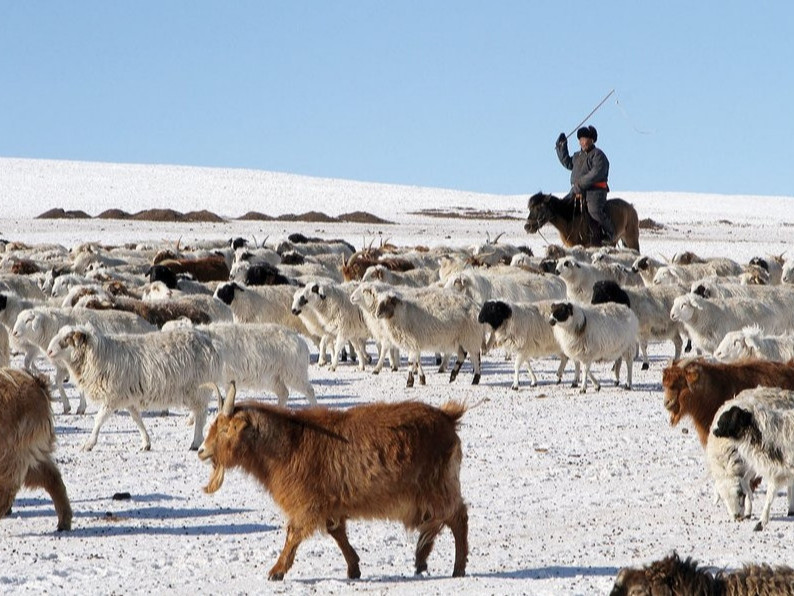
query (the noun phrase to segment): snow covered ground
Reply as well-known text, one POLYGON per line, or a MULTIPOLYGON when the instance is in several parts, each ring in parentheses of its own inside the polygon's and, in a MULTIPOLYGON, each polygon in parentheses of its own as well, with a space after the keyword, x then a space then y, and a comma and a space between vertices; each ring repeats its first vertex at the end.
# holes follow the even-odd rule
MULTIPOLYGON (((496 353, 485 357, 482 384, 473 387, 468 363, 452 385, 447 374, 430 374, 427 386, 405 389, 406 370, 371 375, 344 364, 334 373, 313 364, 309 371, 321 405, 341 408, 377 400, 419 399, 437 405, 449 399, 483 402, 466 413, 460 432, 464 449, 462 489, 470 510, 470 552, 466 578, 452 580, 453 544, 448 531, 438 539, 425 577, 412 576, 415 537, 395 523, 360 521, 350 524, 349 537, 361 556, 362 580, 346 581, 344 561, 333 540, 321 534, 303 544, 284 583, 267 583, 267 573, 284 544, 283 516, 254 480, 232 471, 217 494, 203 494, 210 470, 188 448, 192 436, 185 412, 144 418, 153 442, 151 452, 138 452, 138 431, 124 412, 108 420, 93 452, 79 451, 91 428, 96 405, 89 404, 89 416, 63 415, 54 402, 58 447, 56 454, 75 514, 72 532, 56 533, 53 505, 44 492, 21 491, 10 516, 0 522, 0 592, 8 594, 254 593, 523 594, 607 594, 620 566, 645 564, 677 550, 708 565, 733 568, 747 562, 789 563, 794 529, 782 493, 773 506, 771 523, 764 532, 753 532, 754 522, 730 521, 722 505, 715 505, 702 449, 688 422, 671 429, 662 403, 661 372, 672 352, 672 344, 653 344, 650 371, 635 370, 634 391, 612 388, 607 364, 594 367, 596 376, 606 382, 602 390, 581 395, 569 386, 570 370, 561 386, 553 384, 556 360, 538 362, 539 387, 530 388, 524 375, 520 391, 511 391, 512 364, 496 353), (114 493, 130 492, 129 500, 112 500, 114 493)), ((501 241, 527 245, 543 255, 545 239, 523 233, 527 196, 503 196, 323 179, 241 170, 0 159, 1 238, 34 243, 55 242, 70 246, 87 240, 113 244, 136 240, 191 241, 253 235, 272 242, 294 231, 345 239, 360 247, 380 238, 400 245, 467 246, 504 231, 501 241), (54 207, 83 210, 93 215, 114 207, 131 212, 160 206, 185 211, 204 209, 233 218, 252 210, 274 215, 318 210, 331 215, 362 210, 395 222, 390 225, 228 221, 223 224, 183 224, 96 220, 34 220, 36 215, 54 207), (493 210, 520 218, 493 220, 427 217, 415 213, 429 208, 493 210)), ((690 249, 703 256, 727 256, 744 263, 754 256, 787 254, 794 235, 793 198, 614 192, 634 203, 641 217, 663 224, 664 230, 640 232, 641 252, 660 258, 690 249)), ((548 226, 541 231, 549 242, 559 243, 557 232, 548 226)), ((306 400, 292 395, 291 405, 304 408, 306 400)), ((272 402, 275 396, 243 394, 272 402)), ((759 511, 764 484, 755 497, 759 511)))

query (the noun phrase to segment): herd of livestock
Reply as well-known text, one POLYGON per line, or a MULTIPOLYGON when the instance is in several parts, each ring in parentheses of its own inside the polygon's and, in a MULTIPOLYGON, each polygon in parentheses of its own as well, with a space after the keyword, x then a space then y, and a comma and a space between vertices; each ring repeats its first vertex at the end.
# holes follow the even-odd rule
MULTIPOLYGON (((365 371, 407 368, 406 386, 426 383, 425 367, 431 361, 454 382, 468 358, 474 385, 482 379, 482 356, 497 351, 513 358, 512 389, 518 389, 526 366, 531 387, 538 383, 532 360, 559 358, 556 381, 561 383, 572 360, 571 386, 582 392, 602 387, 592 364, 610 362, 617 385, 625 364, 625 388, 631 389, 634 360, 647 370, 649 342, 670 342, 670 360, 661 380, 672 425, 689 416, 699 435, 718 498, 736 520, 751 517, 753 489, 763 480, 768 492, 756 530, 767 526, 776 489, 787 486, 790 516, 794 511, 794 269, 780 258, 763 254, 744 264, 725 258, 703 259, 686 252, 665 263, 627 249, 549 248, 545 255, 493 240, 468 248, 383 246, 358 250, 345 241, 294 235, 274 246, 255 246, 240 238, 188 248, 142 245, 114 247, 4 244, 0 278, 0 427, 0 513, 9 511, 20 486, 43 487, 54 500, 59 530, 70 530, 72 513, 62 478, 52 457, 55 439, 50 397, 57 392, 64 414, 73 409, 64 389, 67 378, 79 392, 78 415, 86 412, 86 398, 98 407, 85 451, 95 447, 103 423, 117 410, 126 410, 138 428, 143 451, 152 445, 140 412, 173 408, 190 410, 194 430, 190 446, 213 465, 209 493, 221 487, 225 469, 240 466, 260 481, 289 518, 286 544, 269 577, 280 580, 292 565, 298 544, 319 529, 331 535, 342 550, 351 579, 360 576, 358 555, 347 540, 346 521, 353 518, 392 518, 417 531, 416 572, 423 573, 436 536, 446 525, 455 537, 454 576, 466 574, 468 515, 459 484, 461 449, 456 429, 466 407, 453 401, 437 409, 414 401, 351 407, 346 410, 285 407, 292 392, 317 405, 309 373, 312 352, 332 372, 346 359, 365 371), (278 406, 251 400, 234 402, 237 388, 276 395, 278 406), (211 395, 218 395, 218 416, 203 436, 211 395), (43 380, 37 359, 48 358, 54 378, 43 380), (12 353, 23 354, 23 369, 9 368, 12 353)), ((631 587, 662 580, 646 569, 621 572, 613 593, 634 593, 631 587)), ((765 568, 745 574, 780 581, 791 570, 765 568)), ((697 567, 676 557, 665 561, 668 570, 697 567)))

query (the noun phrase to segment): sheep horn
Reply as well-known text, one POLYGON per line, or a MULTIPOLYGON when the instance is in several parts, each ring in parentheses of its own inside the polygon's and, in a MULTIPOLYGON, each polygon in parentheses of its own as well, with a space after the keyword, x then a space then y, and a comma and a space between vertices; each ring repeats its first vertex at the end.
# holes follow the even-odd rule
POLYGON ((234 411, 234 403, 236 392, 236 384, 234 380, 231 380, 229 386, 226 398, 223 403, 222 410, 223 414, 227 416, 231 416, 234 411))

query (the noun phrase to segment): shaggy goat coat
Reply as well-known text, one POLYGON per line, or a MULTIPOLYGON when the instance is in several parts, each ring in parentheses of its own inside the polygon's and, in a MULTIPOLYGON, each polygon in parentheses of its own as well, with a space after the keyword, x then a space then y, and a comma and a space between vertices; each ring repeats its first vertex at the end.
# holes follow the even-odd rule
POLYGON ((47 381, 41 378, 17 369, 3 368, 0 372, 0 519, 8 513, 17 493, 22 486, 45 489, 52 498, 58 517, 57 530, 71 530, 72 512, 66 490, 59 470, 52 456, 55 445, 55 433, 47 381))
POLYGON ((418 402, 378 403, 353 407, 345 411, 314 408, 292 411, 259 402, 245 401, 235 407, 232 388, 197 455, 203 460, 211 460, 213 469, 206 492, 215 492, 222 485, 226 468, 241 467, 261 483, 288 517, 287 540, 278 562, 270 571, 270 579, 282 579, 293 563, 296 550, 301 541, 320 530, 325 530, 338 542, 348 564, 348 577, 359 577, 358 556, 348 542, 345 527, 346 519, 375 518, 401 521, 406 527, 420 532, 416 553, 416 572, 423 572, 436 536, 446 524, 454 535, 456 550, 454 576, 464 576, 467 552, 467 510, 461 496, 459 479, 462 454, 457 425, 465 410, 464 406, 451 402, 437 408, 418 402))

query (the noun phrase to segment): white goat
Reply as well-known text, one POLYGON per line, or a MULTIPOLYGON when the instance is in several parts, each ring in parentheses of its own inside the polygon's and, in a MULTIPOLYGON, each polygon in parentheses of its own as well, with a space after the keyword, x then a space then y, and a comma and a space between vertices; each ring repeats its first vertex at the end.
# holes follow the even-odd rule
POLYGON ((580 393, 586 392, 588 378, 593 381, 597 392, 601 386, 590 370, 592 362, 605 361, 614 361, 615 381, 619 384, 620 358, 626 361, 627 369, 626 389, 631 389, 633 358, 636 349, 639 325, 636 315, 628 307, 621 304, 610 303, 595 305, 584 305, 568 302, 552 304, 549 322, 553 328, 553 332, 566 356, 584 365, 584 375, 580 393))
POLYGON ((696 347, 707 353, 712 354, 726 334, 748 325, 757 323, 770 332, 785 331, 786 327, 781 322, 779 313, 767 305, 755 299, 743 298, 736 298, 708 300, 690 293, 676 298, 670 312, 671 319, 683 324, 696 347))
POLYGON ((767 484, 766 497, 760 520, 754 530, 761 530, 768 525, 772 501, 781 485, 788 486, 789 515, 794 514, 794 391, 777 388, 759 388, 743 390, 732 400, 726 403, 722 413, 716 416, 710 432, 710 436, 732 440, 740 455, 755 472, 762 476, 767 484))
MULTIPOLYGON (((512 389, 518 391, 520 368, 525 362, 531 378, 531 386, 536 386, 537 378, 531 366, 530 359, 553 355, 560 357, 560 363, 556 373, 557 383, 561 382, 563 372, 568 360, 557 340, 548 322, 553 301, 540 301, 532 303, 512 303, 496 300, 488 300, 482 307, 478 316, 478 322, 491 326, 492 332, 487 346, 496 345, 514 355, 514 373, 512 389)), ((578 386, 579 378, 579 366, 577 362, 573 384, 578 386)))
MULTIPOLYGON (((135 314, 121 311, 84 309, 84 308, 66 308, 38 306, 20 312, 13 327, 12 335, 17 341, 32 344, 44 353, 52 339, 62 327, 69 325, 84 324, 91 324, 104 333, 129 333, 136 334, 157 331, 157 327, 135 314)), ((56 362, 54 380, 62 402, 64 414, 69 413, 71 408, 63 386, 64 381, 69 375, 64 366, 56 362)), ((80 393, 77 414, 85 414, 86 404, 84 395, 80 393)))
POLYGON ((330 367, 331 372, 336 370, 342 349, 347 341, 351 342, 358 356, 360 370, 364 370, 367 355, 365 345, 370 333, 361 310, 358 306, 352 303, 346 289, 340 284, 325 284, 310 282, 303 288, 294 292, 291 311, 296 317, 305 309, 310 309, 314 311, 326 334, 335 338, 330 367))
POLYGON ((400 294, 391 291, 379 294, 376 312, 378 318, 383 319, 393 342, 408 353, 411 365, 406 386, 412 387, 414 383, 414 373, 418 372, 420 384, 425 384, 426 380, 420 357, 421 351, 435 351, 443 353, 457 352, 457 361, 450 375, 450 382, 454 381, 468 352, 474 371, 473 384, 479 383, 481 373, 480 352, 484 339, 484 327, 477 322, 478 306, 472 299, 458 293, 445 290, 428 288, 414 291, 407 290, 400 294))
POLYGON ((190 449, 197 450, 203 439, 203 429, 206 422, 210 385, 221 378, 221 361, 209 335, 186 329, 137 335, 107 335, 90 326, 65 326, 51 341, 47 349, 47 356, 54 362, 64 362, 79 387, 91 399, 99 403, 100 407, 95 417, 93 431, 83 447, 87 452, 95 446, 101 426, 116 409, 126 409, 140 431, 142 450, 149 450, 151 443, 139 410, 164 409, 172 406, 188 408, 194 417, 194 434, 190 449))
POLYGON ((728 332, 714 351, 714 357, 724 362, 734 362, 740 360, 752 358, 775 361, 786 362, 794 358, 794 334, 772 335, 765 335, 761 328, 755 325, 746 327, 740 330, 728 332))

